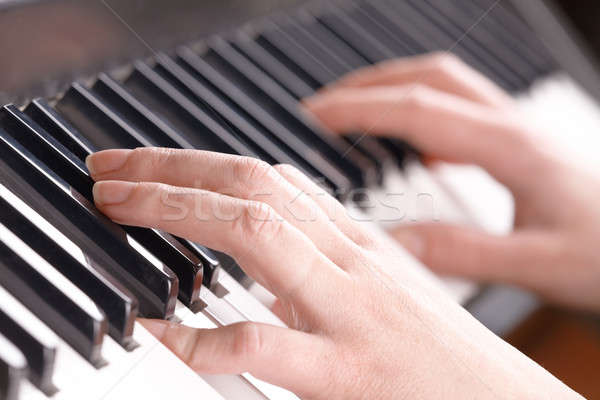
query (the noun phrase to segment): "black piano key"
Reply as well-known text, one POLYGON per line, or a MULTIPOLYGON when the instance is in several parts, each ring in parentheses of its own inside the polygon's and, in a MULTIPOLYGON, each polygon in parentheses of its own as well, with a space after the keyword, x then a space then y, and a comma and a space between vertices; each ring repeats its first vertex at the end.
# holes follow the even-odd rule
POLYGON ((226 272, 235 280, 242 286, 246 289, 250 289, 253 284, 254 284, 254 280, 249 277, 237 266, 236 262, 233 258, 226 254, 218 251, 214 251, 214 256, 218 259, 222 269, 226 272))
MULTIPOLYGON (((329 46, 317 39, 314 32, 310 32, 295 18, 279 18, 275 23, 284 31, 296 42, 298 47, 311 56, 314 65, 318 66, 332 75, 330 81, 324 84, 333 82, 342 76, 353 70, 352 66, 334 52, 331 51, 329 46)), ((287 53, 290 54, 295 50, 290 48, 287 53)))
POLYGON ((370 64, 368 60, 357 52, 338 36, 324 26, 311 14, 306 10, 302 10, 296 14, 297 22, 301 24, 305 31, 317 39, 317 42, 333 53, 348 69, 353 70, 365 67, 370 64))
POLYGON ((418 152, 411 146, 405 142, 396 139, 388 138, 380 138, 379 141, 394 157, 398 166, 403 169, 408 159, 414 157, 418 152))
POLYGON ((51 237, 51 230, 45 225, 39 226, 40 222, 24 214, 23 205, 19 206, 14 199, 4 193, 0 193, 0 206, 4 210, 0 218, 0 222, 6 226, 56 269, 91 298, 98 306, 104 310, 109 322, 109 334, 126 349, 132 349, 135 345, 132 338, 134 325, 138 310, 138 303, 134 296, 115 279, 98 266, 80 259, 74 252, 78 250, 65 245, 63 241, 55 235, 51 237))
POLYGON ((95 148, 103 149, 118 148, 132 148, 139 147, 140 143, 144 146, 151 146, 151 142, 128 124, 121 115, 117 114, 92 92, 79 83, 73 83, 56 105, 56 109, 69 120, 71 124, 77 128, 95 148))
MULTIPOLYGON (((485 65, 493 74, 497 79, 505 84, 510 91, 515 90, 523 85, 523 80, 510 69, 503 60, 497 59, 493 54, 483 47, 472 38, 469 31, 456 26, 451 19, 427 3, 420 1, 406 0, 409 4, 429 19, 430 23, 435 25, 453 39, 453 45, 459 45, 465 48, 485 65)), ((473 20, 471 27, 476 24, 477 20, 473 20)))
POLYGON ((223 128, 213 117, 208 115, 187 98, 168 82, 144 63, 136 62, 134 72, 125 80, 124 85, 138 100, 142 102, 153 112, 168 122, 179 132, 187 138, 190 143, 197 149, 254 157, 257 157, 242 140, 223 128))
POLYGON ((399 4, 393 4, 396 6, 389 6, 386 1, 379 0, 371 2, 361 2, 360 7, 366 12, 373 14, 377 14, 386 16, 389 22, 388 27, 391 32, 400 32, 404 35, 409 37, 421 47, 428 52, 444 50, 448 50, 449 46, 445 46, 445 40, 441 40, 436 34, 435 30, 432 32, 430 25, 423 22, 425 18, 405 3, 399 4))
POLYGON ((342 12, 344 12, 358 24, 366 30, 376 40, 390 50, 397 56, 409 56, 424 53, 426 49, 420 45, 409 37, 395 30, 392 23, 387 18, 376 13, 370 12, 349 3, 346 7, 340 7, 342 12))
POLYGON ((271 164, 280 163, 295 163, 292 159, 261 132, 263 128, 254 123, 247 116, 242 114, 242 110, 235 109, 233 104, 228 103, 217 95, 205 84, 191 74, 167 55, 161 54, 156 57, 157 63, 154 68, 156 72, 178 89, 199 107, 214 115, 224 128, 232 131, 238 136, 243 137, 245 141, 261 159, 271 164))
MULTIPOLYGON (((92 188, 94 183, 81 160, 71 153, 28 117, 13 106, 6 106, 0 110, 0 121, 5 129, 36 157, 56 173, 77 191, 93 202, 92 188)), ((200 301, 199 292, 202 281, 202 263, 178 241, 169 234, 153 229, 148 229, 130 226, 123 226, 124 230, 174 272, 179 279, 179 298, 187 305, 192 307, 200 301)), ((127 136, 135 130, 126 123, 120 116, 117 121, 113 121, 112 116, 108 114, 103 117, 97 115, 83 122, 84 115, 79 117, 84 129, 89 129, 88 134, 92 132, 107 136, 114 133, 110 140, 119 147, 128 143, 135 143, 135 136, 127 136), (111 132, 105 132, 109 127, 111 132)), ((81 87, 76 91, 86 97, 90 94, 87 89, 81 87)), ((94 108, 89 111, 99 114, 103 111, 98 108, 94 108)), ((106 105, 102 107, 112 113, 106 105)), ((141 142, 134 147, 144 146, 141 142)), ((102 101, 96 97, 95 102, 102 101)))
MULTIPOLYGON (((70 127, 55 110, 42 100, 38 99, 29 104, 24 112, 34 116, 33 120, 45 128, 46 132, 52 132, 52 137, 56 132, 57 136, 62 138, 61 144, 67 147, 72 147, 77 148, 78 144, 77 138, 81 137, 74 127, 70 127)), ((218 278, 220 267, 219 263, 209 249, 203 247, 194 243, 191 243, 184 239, 175 238, 181 243, 193 254, 188 256, 191 260, 198 259, 203 266, 203 281, 206 286, 210 287, 215 283, 218 278)), ((156 124, 156 126, 166 130, 160 121, 155 121, 155 115, 145 114, 146 118, 156 124)), ((82 162, 92 151, 86 152, 86 149, 81 150, 84 155, 81 159, 82 162)), ((168 131, 164 133, 168 136, 168 131)), ((180 250, 185 253, 183 249, 180 250)))
POLYGON ((0 128, 0 179, 6 187, 24 200, 40 215, 71 239, 82 251, 88 257, 123 284, 138 299, 141 315, 150 318, 169 318, 173 315, 178 291, 178 279, 166 266, 155 266, 134 249, 129 243, 125 232, 118 226, 99 213, 91 203, 38 160, 19 143, 7 133, 0 128))
POLYGON ((191 143, 164 120, 150 110, 119 83, 106 74, 101 73, 93 85, 92 90, 117 112, 121 115, 125 116, 129 122, 150 139, 155 146, 170 148, 194 149, 193 143, 191 143))
MULTIPOLYGON (((208 273, 207 282, 212 279, 218 269, 211 260, 204 255, 193 250, 193 245, 185 246, 185 240, 178 240, 170 234, 156 230, 125 226, 125 231, 152 253, 175 273, 179 279, 179 299, 195 311, 203 304, 200 298, 200 293, 204 270, 208 273)), ((146 140, 150 143, 142 142, 136 142, 135 135, 124 141, 120 140, 136 130, 125 117, 119 117, 119 121, 109 122, 96 125, 93 119, 86 122, 79 131, 85 133, 82 129, 91 129, 86 136, 99 132, 111 137, 117 147, 126 147, 128 143, 133 143, 134 147, 138 147, 157 144, 150 139, 146 140), (113 128, 109 131, 103 131, 109 127, 113 128)), ((80 87, 77 91, 86 93, 87 89, 80 87)), ((111 120, 112 116, 106 115, 104 120, 111 120)), ((96 101, 103 102, 103 98, 97 97, 96 101)), ((146 133, 138 132, 138 135, 142 136, 146 133)), ((97 109, 97 113, 103 110, 97 109)), ((154 133, 158 137, 158 132, 154 133)))
POLYGON ((283 87, 289 93, 298 99, 307 97, 314 93, 314 89, 318 86, 312 87, 299 76, 295 74, 283 63, 259 45, 248 35, 241 31, 237 33, 235 42, 230 43, 234 48, 250 60, 260 69, 265 73, 269 75, 283 87))
POLYGON ((255 40, 256 45, 276 59, 280 63, 300 77, 306 85, 314 90, 323 86, 320 82, 308 74, 288 57, 287 52, 281 50, 260 34, 258 34, 254 40, 255 40))
POLYGON ((485 20, 495 23, 493 24, 503 31, 503 35, 511 36, 518 43, 526 49, 525 53, 527 57, 532 60, 536 60, 536 64, 545 72, 549 72, 553 70, 557 67, 556 63, 548 53, 544 45, 539 38, 518 15, 508 9, 500 2, 494 2, 493 10, 489 11, 492 4, 485 1, 470 0, 467 4, 477 8, 475 11, 476 15, 480 15, 485 12, 489 12, 485 20))
MULTIPOLYGON (((203 283, 207 288, 213 288, 218 281, 221 267, 220 262, 213 252, 209 249, 201 245, 187 240, 179 239, 184 246, 188 248, 188 250, 194 253, 198 258, 202 260, 204 266, 203 283)), ((239 266, 235 263, 236 270, 238 270, 245 275, 239 266)))
POLYGON ((49 167, 89 200, 93 202, 92 189, 93 183, 90 178, 83 160, 78 158, 60 142, 47 132, 30 117, 13 105, 8 105, 0 108, 0 125, 8 134, 14 138, 37 158, 49 167))
POLYGON ((343 40, 371 63, 374 64, 396 57, 396 54, 374 38, 367 30, 347 15, 330 5, 322 5, 323 9, 318 11, 317 20, 324 26, 343 40))
POLYGON ((47 132, 81 160, 84 161, 86 157, 96 151, 94 145, 80 135, 72 135, 75 131, 74 127, 48 104, 47 101, 41 98, 36 98, 29 103, 25 109, 24 112, 47 132))
MULTIPOLYGON (((345 46, 343 42, 336 37, 330 32, 314 21, 321 29, 310 29, 310 31, 290 19, 284 21, 289 25, 293 23, 298 25, 291 34, 296 35, 302 35, 303 40, 298 39, 302 44, 304 51, 311 53, 317 62, 326 68, 338 69, 338 74, 336 79, 360 66, 351 64, 361 57, 351 49, 345 46), (321 48, 319 43, 327 43, 330 45, 326 48, 321 48), (351 60, 347 62, 345 57, 350 57, 351 60), (338 67, 332 67, 336 63, 338 67), (341 54, 336 53, 339 49, 341 54)), ((352 135, 355 136, 360 136, 361 140, 353 140, 348 136, 343 137, 350 145, 367 158, 375 165, 377 173, 377 183, 383 183, 383 170, 386 160, 382 158, 389 154, 386 149, 381 146, 375 138, 364 135, 352 135)), ((363 65, 367 63, 363 58, 363 65)))
POLYGON ((483 8, 474 1, 461 2, 461 8, 472 18, 477 18, 487 11, 488 15, 480 22, 491 34, 499 38, 522 58, 532 64, 537 70, 541 74, 548 72, 548 68, 551 63, 548 56, 541 51, 539 42, 533 43, 535 35, 531 33, 523 22, 516 19, 509 21, 510 17, 502 17, 503 13, 503 6, 499 3, 489 12, 489 7, 483 8))
POLYGON ((202 307, 202 302, 200 298, 200 292, 203 279, 204 266, 203 261, 190 251, 176 238, 170 234, 159 230, 134 227, 124 227, 125 231, 158 259, 162 263, 175 273, 179 281, 179 292, 178 296, 181 301, 195 311, 202 307))
POLYGON ((311 38, 307 37, 300 26, 299 28, 290 18, 280 18, 273 22, 267 23, 262 27, 260 36, 266 40, 289 58, 310 75, 318 82, 320 86, 324 86, 334 81, 340 76, 347 72, 346 68, 333 58, 323 49, 314 45, 311 38), (327 59, 329 63, 325 64, 320 60, 327 59), (313 47, 312 51, 308 51, 307 46, 313 47))
POLYGON ((369 4, 374 7, 382 14, 389 16, 390 21, 397 27, 398 34, 409 34, 425 48, 429 51, 437 50, 450 52, 455 54, 469 64, 497 82, 501 86, 510 89, 510 84, 507 82, 494 71, 490 69, 484 61, 473 54, 464 46, 463 42, 457 40, 431 21, 428 17, 405 1, 399 2, 395 2, 384 0, 379 0, 369 4))
MULTIPOLYGON (((198 299, 200 287, 202 282, 209 288, 216 284, 221 266, 209 249, 183 239, 177 238, 163 232, 157 231, 149 232, 140 228, 126 227, 129 233, 140 239, 140 234, 146 237, 142 240, 149 248, 154 250, 162 248, 168 257, 161 257, 167 265, 172 265, 180 280, 179 298, 195 310, 201 303, 198 299), (184 256, 188 260, 183 262, 184 256), (201 270, 197 266, 202 266, 201 270)), ((103 95, 112 100, 107 102, 116 108, 123 115, 136 115, 134 119, 142 126, 153 131, 150 140, 158 142, 154 145, 166 145, 160 135, 161 131, 169 138, 178 144, 182 144, 181 136, 170 125, 140 102, 124 88, 109 77, 105 75, 100 77, 94 86, 95 92, 105 101, 103 95)), ((36 116, 38 122, 58 137, 62 139, 69 148, 77 148, 77 138, 81 137, 80 133, 68 123, 46 103, 42 100, 35 100, 26 108, 26 113, 36 116)), ((89 150, 79 149, 83 159, 96 150, 91 145, 89 150)), ((245 274, 236 263, 232 268, 236 270, 236 274, 245 278, 245 274)))
POLYGON ((27 361, 28 367, 28 379, 47 396, 51 396, 57 391, 53 381, 57 349, 56 344, 52 339, 53 335, 39 320, 31 321, 34 317, 30 314, 26 315, 30 312, 0 286, 0 333, 22 352, 27 361))
POLYGON ((526 83, 531 82, 537 75, 537 73, 530 64, 511 48, 505 44, 504 38, 492 35, 486 28, 485 23, 486 19, 483 12, 478 15, 469 15, 464 12, 464 6, 458 3, 452 3, 442 0, 427 0, 425 1, 452 20, 456 26, 465 31, 469 30, 469 36, 483 48, 493 55, 496 60, 503 63, 507 68, 522 79, 526 83))
MULTIPOLYGON (((158 64, 154 70, 185 94, 187 90, 194 95, 188 97, 197 97, 199 101, 207 104, 195 103, 200 107, 205 106, 210 107, 212 112, 219 115, 219 120, 223 122, 224 128, 234 130, 238 136, 244 136, 248 144, 254 144, 252 148, 262 160, 272 163, 295 163, 292 159, 277 146, 265 139, 264 135, 234 111, 222 100, 165 55, 161 55, 157 58, 158 64)), ((167 143, 162 138, 166 135, 171 136, 177 134, 172 127, 159 118, 138 101, 123 87, 105 74, 102 74, 92 88, 97 93, 107 102, 113 106, 145 134, 152 131, 152 136, 156 138, 156 145, 167 147, 184 147, 177 143, 167 143)), ((184 148, 194 148, 189 145, 184 148)))
POLYGON ((5 337, 0 334, 0 399, 5 400, 19 400, 19 396, 21 383, 26 376, 28 368, 26 359, 22 352, 5 337))
POLYGON ((369 158, 377 166, 378 178, 378 184, 381 185, 384 183, 384 175, 386 170, 393 162, 396 157, 391 150, 381 143, 379 138, 374 137, 363 134, 351 134, 344 136, 344 139, 352 146, 362 153, 364 156, 369 158))
POLYGON ((359 154, 348 149, 347 145, 338 137, 321 131, 317 126, 310 123, 300 111, 297 101, 286 93, 278 84, 263 73, 223 40, 217 38, 212 43, 211 48, 202 55, 202 59, 223 74, 233 83, 244 89, 245 93, 249 96, 268 113, 274 116, 300 139, 320 153, 330 163, 352 180, 354 187, 363 187, 372 182, 374 175, 374 168, 366 159, 359 154))
POLYGON ((101 351, 104 336, 108 330, 108 325, 105 315, 89 298, 75 287, 66 284, 66 279, 62 276, 7 228, 4 224, 0 224, 0 285, 7 290, 74 349, 94 366, 100 366, 103 362, 101 351))
POLYGON ((402 51, 407 52, 407 54, 419 54, 431 51, 430 45, 417 39, 411 34, 410 29, 405 29, 405 23, 397 24, 398 20, 394 21, 392 16, 381 12, 375 8, 371 2, 360 1, 356 6, 357 7, 353 12, 354 16, 359 22, 368 21, 370 25, 369 31, 372 33, 378 31, 381 38, 389 43, 388 47, 396 51, 400 56, 402 51))
POLYGON ((197 101, 205 101, 231 123, 236 124, 241 134, 251 134, 250 140, 254 141, 266 151, 272 153, 271 160, 277 163, 289 163, 296 166, 307 174, 316 178, 324 176, 331 187, 338 189, 337 175, 330 173, 331 167, 322 161, 320 155, 301 141, 292 133, 270 116, 241 91, 196 55, 184 49, 180 49, 178 63, 174 64, 167 59, 163 59, 160 64, 163 73, 174 74, 185 80, 188 88, 197 101))

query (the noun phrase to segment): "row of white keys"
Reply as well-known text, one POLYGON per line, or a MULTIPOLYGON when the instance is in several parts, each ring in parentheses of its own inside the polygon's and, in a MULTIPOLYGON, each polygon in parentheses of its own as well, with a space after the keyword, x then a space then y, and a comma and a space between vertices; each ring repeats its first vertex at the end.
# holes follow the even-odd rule
MULTIPOLYGON (((110 399, 139 398, 159 400, 173 396, 182 398, 190 393, 196 393, 203 398, 219 400, 223 399, 210 385, 200 378, 161 344, 138 323, 135 328, 134 338, 139 345, 135 350, 128 352, 109 337, 105 337, 102 352, 107 364, 97 370, 50 330, 44 324, 16 299, 3 290, 0 300, 3 306, 19 316, 19 321, 25 321, 28 327, 37 329, 40 334, 45 336, 47 341, 53 343, 57 350, 55 369, 53 380, 58 391, 49 398, 58 400, 89 399, 106 400, 110 399)), ((22 387, 21 399, 31 400, 48 398, 32 385, 27 384, 22 387)))

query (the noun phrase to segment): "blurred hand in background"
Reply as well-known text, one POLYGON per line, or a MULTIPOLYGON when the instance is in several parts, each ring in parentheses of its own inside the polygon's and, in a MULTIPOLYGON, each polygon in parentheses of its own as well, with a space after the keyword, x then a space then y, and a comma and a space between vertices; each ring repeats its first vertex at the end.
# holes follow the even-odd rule
POLYGON ((511 97, 486 78, 449 54, 434 54, 414 58, 390 61, 352 73, 305 101, 306 108, 331 130, 338 133, 364 132, 370 135, 387 136, 405 140, 429 157, 450 162, 480 165, 511 191, 515 201, 516 212, 513 232, 506 236, 493 235, 473 228, 435 223, 419 224, 397 228, 390 233, 428 266, 439 273, 462 276, 479 281, 515 284, 534 290, 551 301, 579 308, 600 311, 600 253, 596 247, 600 233, 600 179, 579 169, 563 154, 521 117, 511 97))

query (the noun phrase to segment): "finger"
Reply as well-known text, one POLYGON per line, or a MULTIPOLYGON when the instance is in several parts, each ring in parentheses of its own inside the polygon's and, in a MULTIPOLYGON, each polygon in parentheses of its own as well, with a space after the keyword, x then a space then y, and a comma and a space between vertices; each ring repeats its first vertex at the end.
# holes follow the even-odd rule
POLYGON ((306 105, 327 127, 336 132, 342 133, 362 131, 372 135, 385 135, 404 139, 425 153, 449 161, 479 164, 505 184, 519 182, 523 177, 522 170, 531 170, 533 161, 542 153, 536 148, 534 138, 506 114, 491 111, 487 108, 466 100, 422 86, 409 86, 389 88, 356 88, 331 90, 311 100, 306 105))
POLYGON ((141 320, 142 325, 196 372, 206 374, 239 374, 248 372, 260 379, 285 388, 303 397, 312 397, 323 392, 327 383, 326 374, 322 374, 324 364, 322 360, 327 358, 329 346, 318 336, 294 330, 256 323, 239 323, 215 329, 197 329, 165 321, 141 320))
POLYGON ((404 86, 415 83, 428 86, 441 91, 456 95, 481 104, 493 107, 508 107, 513 103, 511 97, 483 75, 466 64, 453 54, 444 52, 388 61, 358 70, 347 75, 326 89, 346 87, 393 86, 404 86))
POLYGON ((333 222, 344 234, 361 247, 368 247, 373 240, 367 231, 348 215, 348 211, 342 204, 319 185, 293 166, 283 164, 274 166, 281 176, 311 198, 325 214, 329 220, 333 222))
POLYGON ((110 218, 122 224, 157 228, 200 243, 233 256, 249 275, 278 297, 311 309, 316 308, 321 299, 334 294, 326 287, 340 285, 345 273, 323 255, 305 235, 282 218, 270 207, 264 203, 242 200, 198 189, 180 188, 158 183, 136 183, 120 181, 103 181, 94 184, 94 197, 97 207, 110 218))
POLYGON ((263 202, 269 205, 281 216, 308 236, 326 256, 336 263, 341 263, 344 250, 350 251, 351 243, 309 196, 283 178, 273 167, 257 159, 202 151, 155 148, 140 148, 133 150, 109 150, 100 152, 88 157, 87 163, 93 178, 97 181, 104 180, 118 180, 136 182, 157 182, 179 187, 197 188, 229 195, 238 198, 263 202))
POLYGON ((519 285, 539 290, 551 289, 551 285, 545 288, 546 277, 553 274, 548 270, 559 263, 555 261, 561 257, 564 247, 560 238, 536 232, 517 232, 507 236, 492 235, 472 228, 434 224, 417 225, 401 227, 391 231, 391 235, 395 238, 410 252, 432 269, 441 274, 453 275, 484 282, 499 282, 519 285))

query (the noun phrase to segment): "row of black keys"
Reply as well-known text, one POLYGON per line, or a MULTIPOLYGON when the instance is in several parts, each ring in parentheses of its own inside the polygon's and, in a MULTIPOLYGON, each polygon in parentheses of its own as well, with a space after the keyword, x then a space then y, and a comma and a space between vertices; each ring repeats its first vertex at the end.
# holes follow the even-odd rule
MULTIPOLYGON (((323 132, 298 111, 298 100, 353 69, 391 58, 444 48, 464 25, 483 10, 476 2, 446 2, 431 0, 398 2, 382 1, 327 7, 316 16, 306 10, 293 17, 281 17, 262 24, 259 34, 249 30, 236 32, 233 40, 214 39, 199 53, 184 47, 175 51, 175 57, 158 55, 153 65, 137 62, 132 74, 120 83, 102 73, 91 89, 75 83, 56 105, 57 112, 43 100, 35 100, 22 112, 11 105, 0 110, 1 181, 75 242, 94 263, 83 266, 2 198, 2 224, 24 240, 93 299, 107 313, 107 320, 98 320, 77 307, 67 293, 62 293, 18 255, 19 250, 7 242, 1 243, 3 272, 0 282, 91 362, 97 362, 101 340, 106 331, 125 347, 130 346, 131 334, 138 307, 143 316, 167 318, 172 314, 176 296, 192 308, 196 304, 202 280, 208 287, 215 281, 217 261, 205 248, 159 231, 117 226, 98 214, 90 201, 92 182, 82 160, 96 149, 149 146, 205 149, 262 158, 271 163, 292 163, 338 192, 381 181, 384 161, 394 157, 401 162, 407 149, 401 144, 387 140, 364 139, 348 156, 346 144, 323 132), (155 254, 169 268, 159 269, 129 245, 126 232, 155 254), (442 10, 451 11, 446 18, 439 19, 442 10), (101 265, 108 275, 93 265, 101 265)), ((549 70, 551 63, 525 39, 506 47, 514 35, 506 21, 517 22, 505 15, 503 20, 486 24, 476 37, 467 36, 455 49, 462 57, 493 77, 504 86, 515 90, 549 70), (503 37, 494 36, 493 47, 482 40, 503 31, 503 37), (497 60, 508 50, 514 57, 497 60)), ((33 368, 40 386, 44 387, 49 367, 38 359, 33 368)), ((17 329, 2 331, 18 341, 17 329)))
MULTIPOLYGON (((255 38, 237 31, 232 42, 216 38, 199 55, 185 48, 178 49, 173 58, 163 55, 157 56, 153 67, 140 62, 121 88, 103 77, 93 88, 93 94, 85 93, 86 89, 75 85, 57 106, 97 148, 132 147, 155 144, 171 147, 192 147, 258 157, 270 163, 292 163, 312 177, 322 179, 329 188, 342 197, 352 189, 365 187, 380 182, 382 177, 382 161, 397 157, 401 162, 407 151, 406 147, 394 141, 363 138, 351 149, 348 143, 324 132, 299 112, 297 100, 352 70, 390 58, 421 53, 441 47, 430 38, 422 39, 410 48, 402 44, 408 37, 405 32, 411 19, 392 18, 381 9, 386 2, 362 4, 322 14, 317 18, 305 12, 295 17, 279 18, 263 25, 255 38), (109 106, 118 118, 109 115, 103 120, 89 119, 89 112, 105 111, 109 106), (147 118, 148 112, 161 117, 159 122, 147 118), (123 135, 108 134, 104 131, 125 130, 123 135), (136 130, 145 132, 147 139, 131 133, 136 130), (115 136, 134 136, 119 141, 115 136), (211 135, 197 135, 208 131, 211 135)), ((498 38, 492 47, 473 40, 475 50, 459 52, 483 70, 503 65, 522 64, 522 68, 503 75, 489 71, 500 83, 511 77, 525 87, 549 67, 533 63, 535 53, 515 50, 510 59, 500 57, 495 50, 504 48, 503 38, 498 38), (477 49, 495 56, 477 53, 477 49)), ((456 52, 470 42, 468 35, 455 47, 456 52)), ((388 4, 395 7, 408 6, 408 1, 388 4)), ((439 38, 453 38, 440 31, 439 38)))

